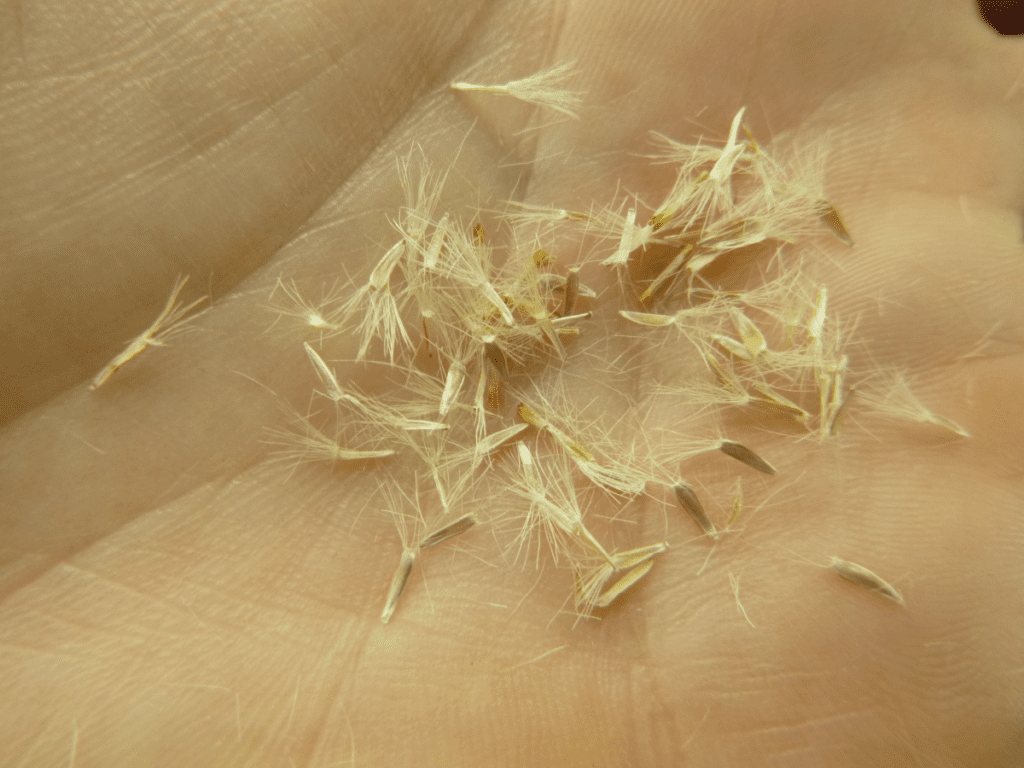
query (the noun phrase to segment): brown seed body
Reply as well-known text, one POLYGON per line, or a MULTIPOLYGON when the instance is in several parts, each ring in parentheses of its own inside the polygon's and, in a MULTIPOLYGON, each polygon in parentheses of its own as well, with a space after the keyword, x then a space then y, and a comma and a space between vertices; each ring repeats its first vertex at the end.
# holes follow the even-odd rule
POLYGON ((719 449, 725 454, 758 471, 767 474, 776 474, 776 469, 761 457, 750 449, 743 445, 732 441, 722 441, 719 449))
POLYGON ((486 358, 494 367, 503 380, 508 378, 508 368, 506 356, 502 350, 494 343, 489 342, 484 345, 484 353, 486 358))
POLYGON ((704 533, 714 539, 718 539, 718 533, 692 488, 684 483, 678 483, 672 488, 676 498, 682 507, 698 525, 704 533))
POLYGON ((568 272, 564 289, 563 306, 560 314, 563 318, 572 314, 579 294, 579 268, 572 268, 568 272))

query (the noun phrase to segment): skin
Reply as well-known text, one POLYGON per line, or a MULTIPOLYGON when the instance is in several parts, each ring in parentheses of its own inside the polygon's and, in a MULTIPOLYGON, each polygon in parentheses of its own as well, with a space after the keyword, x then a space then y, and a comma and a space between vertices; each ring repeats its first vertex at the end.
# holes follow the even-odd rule
MULTIPOLYGON (((1013 766, 1024 760, 1024 635, 1021 359, 1024 54, 1018 41, 998 39, 963 2, 663 3, 514 4, 314 2, 95 6, 38 0, 5 5, 0 18, 0 350, 5 366, 0 447, 0 763, 7 765, 380 765, 1013 766), (378 473, 364 469, 285 468, 271 461, 264 428, 282 425, 281 399, 304 408, 314 381, 295 334, 268 332, 267 296, 280 275, 310 293, 357 273, 394 237, 385 217, 404 202, 393 168, 415 139, 438 168, 455 162, 441 210, 515 199, 585 208, 623 188, 655 200, 671 178, 642 159, 652 129, 681 140, 723 140, 734 112, 745 103, 747 124, 764 143, 830 138, 825 187, 857 242, 852 250, 825 236, 794 248, 852 336, 850 370, 904 369, 922 400, 972 433, 959 441, 924 427, 881 421, 853 405, 836 442, 797 441, 741 421, 729 429, 768 455, 780 474, 771 480, 718 460, 686 466, 722 528, 738 473, 752 514, 734 546, 727 536, 698 580, 708 548, 688 519, 656 511, 640 517, 634 543, 671 542, 648 577, 593 623, 560 614, 572 580, 564 570, 497 566, 505 532, 473 531, 428 553, 387 627, 378 616, 402 547, 391 524, 366 508, 378 473), (450 93, 445 84, 468 73, 497 82, 575 58, 587 97, 579 120, 521 134, 533 111, 495 96, 450 93), (191 274, 186 299, 211 292, 214 308, 166 349, 149 350, 91 393, 87 381, 158 313, 177 274, 191 274), (904 592, 905 609, 843 581, 823 568, 832 555, 865 565, 904 592), (737 610, 729 575, 754 626, 737 610)), ((602 367, 588 356, 572 361, 570 375, 608 411, 619 403, 594 384, 602 367)), ((689 414, 650 413, 651 425, 689 414)))

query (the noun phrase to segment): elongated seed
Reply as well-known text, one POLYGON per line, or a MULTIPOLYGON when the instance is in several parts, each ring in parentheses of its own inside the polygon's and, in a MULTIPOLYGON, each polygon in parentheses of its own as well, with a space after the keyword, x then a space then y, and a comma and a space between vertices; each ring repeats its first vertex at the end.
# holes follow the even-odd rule
POLYGON ((678 502, 697 524, 705 534, 717 540, 719 534, 711 521, 693 489, 687 484, 680 482, 673 486, 673 491, 678 502))
POLYGON ((726 527, 727 531, 731 527, 741 512, 743 504, 742 477, 737 477, 737 484, 736 495, 734 496, 731 515, 726 527))
POLYGON ((845 579, 857 585, 875 592, 893 601, 902 606, 906 604, 901 593, 894 587, 875 573, 859 565, 836 557, 832 557, 830 568, 845 579))
POLYGON ((379 291, 384 289, 388 284, 392 272, 404 253, 405 247, 405 240, 400 240, 391 247, 379 261, 372 271, 368 281, 368 285, 375 290, 379 291))
POLYGON ((447 414, 456 398, 462 386, 466 373, 466 368, 460 363, 456 361, 452 363, 447 372, 439 408, 439 415, 443 416, 447 414))
POLYGON ((383 458, 395 455, 396 451, 392 449, 374 450, 365 450, 347 449, 335 444, 331 448, 332 458, 337 461, 353 461, 379 458, 383 458))
POLYGON ((525 403, 521 402, 517 408, 517 412, 520 418, 526 423, 539 429, 543 429, 547 426, 546 422, 542 419, 525 403))
POLYGON ((753 358, 747 346, 730 337, 719 334, 711 334, 711 339, 729 353, 739 358, 750 362, 753 358))
POLYGON ((830 203, 826 200, 822 199, 817 203, 817 212, 822 222, 826 224, 840 241, 847 245, 852 247, 854 243, 837 209, 830 203))
POLYGON ((446 514, 449 511, 448 496, 441 479, 438 468, 434 468, 432 471, 432 478, 443 509, 446 514))
POLYGON ((834 436, 838 434, 842 421, 845 416, 848 406, 856 391, 857 385, 854 384, 849 387, 843 395, 842 399, 832 415, 828 430, 829 435, 834 436))
POLYGON ((340 387, 335 375, 318 353, 306 342, 304 342, 304 347, 308 357, 328 390, 326 394, 332 399, 336 401, 340 401, 344 394, 340 387))
POLYGON ((719 448, 721 452, 760 472, 767 474, 776 474, 776 469, 764 459, 747 447, 739 443, 723 440, 719 448))
POLYGON ((970 433, 960 426, 951 420, 938 414, 930 414, 925 421, 948 430, 962 437, 970 437, 970 433))
POLYGON ((635 584, 648 573, 653 566, 654 560, 647 560, 629 571, 604 592, 594 603, 596 607, 607 607, 618 597, 624 592, 635 584))
POLYGON ((503 384, 501 379, 495 379, 488 382, 486 394, 487 402, 487 409, 493 413, 497 413, 503 410, 504 406, 504 393, 503 384))
POLYGON ((820 286, 815 303, 815 310, 807 326, 808 334, 811 338, 817 341, 821 341, 825 322, 828 296, 827 286, 820 286))
POLYGON ((403 552, 399 564, 395 572, 381 617, 382 623, 387 623, 395 611, 398 601, 408 582, 416 556, 416 550, 406 548, 403 552))
POLYGON ((646 301, 653 293, 659 289, 664 282, 677 273, 693 248, 693 244, 688 244, 682 249, 648 286, 641 296, 641 301, 646 301))
MULTIPOLYGON (((574 315, 570 315, 557 318, 550 318, 550 322, 552 326, 564 333, 565 331, 561 330, 563 326, 592 318, 592 312, 587 312, 574 315)), ((579 329, 574 329, 575 331, 579 329)))
POLYGON ((627 213, 616 252, 601 263, 605 266, 625 266, 628 262, 630 254, 634 247, 636 227, 636 208, 630 208, 627 213))
POLYGON ((484 347, 484 353, 487 360, 491 363, 502 378, 507 381, 509 375, 506 356, 502 350, 494 342, 487 342, 484 347))
POLYGON ((529 427, 529 424, 524 423, 522 424, 516 424, 486 436, 478 441, 474 449, 474 454, 479 457, 491 452, 508 440, 514 437, 529 427))
POLYGON ((432 238, 428 247, 424 254, 423 263, 425 269, 432 270, 436 267, 437 261, 441 251, 448 225, 448 214, 446 213, 436 225, 432 238))
POLYGON ((760 402, 773 405, 789 413, 798 421, 805 425, 810 419, 810 414, 804 409, 762 382, 752 382, 752 388, 757 391, 761 397, 760 402))
POLYGON ((675 316, 669 315, 657 314, 620 310, 620 315, 626 319, 636 324, 651 327, 666 327, 672 325, 675 321, 675 316))
POLYGON ((635 567, 636 566, 667 550, 669 545, 665 542, 652 544, 621 552, 615 553, 611 556, 612 565, 619 570, 635 567))
POLYGON ((735 327, 748 351, 751 357, 755 358, 759 355, 767 350, 767 343, 762 333, 753 322, 744 314, 738 310, 732 308, 730 315, 735 327))
POLYGON ((587 463, 595 461, 595 457, 585 445, 569 438, 562 433, 555 433, 549 425, 549 431, 551 431, 563 446, 575 458, 587 463))
POLYGON ((477 520, 474 514, 470 513, 426 536, 419 544, 420 549, 425 549, 434 546, 463 533, 468 530, 476 524, 477 520))
POLYGON ((559 314, 563 317, 571 315, 575 306, 579 291, 579 268, 570 268, 568 272, 565 283, 562 310, 559 314))

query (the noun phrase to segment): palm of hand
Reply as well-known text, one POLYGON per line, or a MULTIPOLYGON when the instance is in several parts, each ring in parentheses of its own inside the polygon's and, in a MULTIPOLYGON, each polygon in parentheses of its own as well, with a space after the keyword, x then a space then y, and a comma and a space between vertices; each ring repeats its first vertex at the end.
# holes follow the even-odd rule
MULTIPOLYGON (((472 764, 499 756, 523 764, 802 764, 996 764, 1010 758, 1014 693, 1020 691, 1020 552, 1014 386, 1020 317, 1009 278, 1019 273, 1020 157, 1013 148, 1020 93, 1002 102, 1021 65, 950 10, 934 12, 927 24, 861 7, 855 24, 824 8, 814 17, 753 12, 741 31, 725 10, 699 22, 566 9, 539 19, 520 11, 450 9, 424 27, 417 9, 332 10, 318 21, 294 5, 279 17, 196 18, 222 45, 152 26, 187 72, 137 57, 157 78, 102 68, 94 54, 133 56, 125 41, 146 39, 126 22, 95 28, 127 37, 84 36, 97 50, 54 53, 44 64, 98 71, 118 102, 116 128, 83 148, 80 129, 54 127, 43 143, 80 162, 71 174, 28 152, 17 163, 2 206, 10 215, 7 283, 30 287, 5 302, 10 342, 28 365, 34 350, 58 369, 18 383, 51 394, 93 372, 154 310, 112 305, 113 296, 148 292, 154 305, 176 272, 213 273, 231 289, 195 333, 137 367, 133 384, 89 394, 80 386, 27 414, 3 435, 4 600, 0 620, 9 695, 0 744, 27 764, 53 762, 73 747, 77 763, 472 764), (930 387, 931 403, 968 425, 970 441, 939 444, 910 429, 847 428, 836 445, 778 440, 771 458, 795 484, 747 484, 751 501, 785 485, 743 533, 750 546, 720 549, 700 579, 693 577, 707 550, 675 545, 634 595, 593 624, 559 618, 566 582, 448 552, 434 558, 386 628, 377 616, 398 552, 393 529, 362 509, 372 476, 300 470, 288 483, 266 460, 263 428, 279 422, 278 401, 238 372, 301 404, 311 385, 300 347, 265 332, 269 316, 258 310, 280 273, 328 283, 386 237, 384 216, 401 202, 391 156, 417 138, 442 165, 454 156, 477 116, 447 189, 454 199, 507 197, 528 167, 530 200, 582 206, 606 201, 615 183, 657 196, 641 160, 648 128, 690 139, 692 114, 717 130, 741 102, 758 106, 762 131, 831 132, 830 193, 855 231, 856 250, 805 254, 866 346, 850 365, 906 367, 930 387), (557 59, 579 59, 594 114, 569 127, 517 137, 525 110, 435 89, 502 44, 514 45, 518 75, 557 59), (800 553, 867 552, 879 571, 900 578, 910 601, 904 612, 781 555, 783 547, 800 553), (754 630, 736 609, 728 575, 737 575, 754 630), (71 244, 74 256, 52 265, 49 255, 71 244), (622 30, 643 30, 642 51, 622 30), (867 53, 868 30, 883 42, 867 53)), ((39 85, 27 78, 11 90, 27 107, 4 118, 7 140, 31 147, 61 78, 39 85)), ((711 473, 707 488, 724 499, 732 483, 711 473)), ((689 521, 672 520, 669 540, 690 538, 689 521)), ((660 517, 637 543, 665 536, 660 517)))

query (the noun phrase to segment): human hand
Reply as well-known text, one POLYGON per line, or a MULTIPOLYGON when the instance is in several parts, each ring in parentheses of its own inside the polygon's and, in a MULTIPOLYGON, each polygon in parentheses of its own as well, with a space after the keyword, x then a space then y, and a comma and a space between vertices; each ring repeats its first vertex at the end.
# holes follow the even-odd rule
MULTIPOLYGON (((0 437, 3 558, 0 628, 5 687, 0 753, 14 765, 235 765, 1013 765, 1020 761, 1021 617, 1019 310, 1022 58, 1012 41, 998 41, 959 4, 671 7, 535 7, 340 3, 115 9, 76 19, 59 4, 26 5, 6 29, 3 201, 5 416, 20 415, 0 437), (746 507, 764 506, 695 578, 711 545, 682 517, 638 516, 637 544, 666 538, 672 545, 641 584, 593 622, 563 614, 570 574, 503 564, 497 555, 507 543, 478 526, 461 546, 432 551, 386 627, 378 615, 401 548, 392 525, 366 506, 377 485, 374 471, 303 466, 289 477, 262 442, 281 421, 280 400, 302 406, 316 382, 296 338, 268 331, 267 297, 281 275, 313 292, 363 268, 393 233, 385 219, 403 202, 393 160, 417 140, 438 168, 455 160, 441 209, 512 198, 579 208, 612 203, 617 184, 655 200, 670 179, 650 172, 648 130, 691 142, 702 134, 720 140, 739 105, 757 138, 828 139, 827 190, 857 240, 854 250, 822 239, 794 248, 852 336, 850 371, 906 368, 930 406, 968 428, 969 440, 945 441, 915 425, 883 423, 853 409, 835 441, 798 441, 740 423, 780 470, 768 481, 745 473, 746 507), (521 134, 534 112, 514 103, 450 92, 445 86, 471 68, 504 79, 575 59, 586 98, 579 120, 521 134), (87 380, 156 314, 178 272, 212 288, 214 308, 168 348, 149 351, 93 393, 87 380), (903 588, 904 610, 788 555, 850 554, 903 588), (740 575, 739 598, 756 628, 739 612, 728 576, 740 575)), ((708 463, 698 474, 707 497, 729 505, 737 468, 708 463)), ((591 381, 604 363, 570 357, 572 381, 591 381)))

